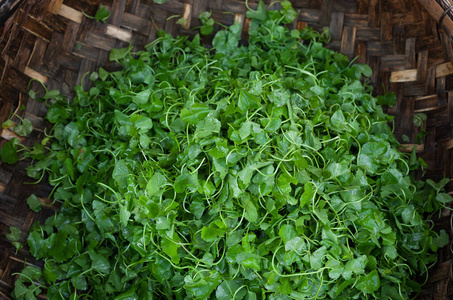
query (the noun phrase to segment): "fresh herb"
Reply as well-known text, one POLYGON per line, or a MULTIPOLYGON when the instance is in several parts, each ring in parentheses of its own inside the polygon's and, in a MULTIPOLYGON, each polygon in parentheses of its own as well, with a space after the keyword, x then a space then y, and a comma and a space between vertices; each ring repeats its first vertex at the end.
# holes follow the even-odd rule
MULTIPOLYGON (((14 126, 14 132, 18 134, 19 136, 23 136, 24 137, 30 135, 33 130, 33 126, 30 120, 26 118, 22 119, 21 118, 21 123, 14 126)), ((18 115, 17 117, 19 118, 18 115)))
POLYGON ((394 94, 375 99, 365 79, 373 72, 367 65, 351 64, 346 56, 325 48, 321 43, 329 40, 328 30, 320 33, 308 28, 290 31, 287 26, 297 15, 288 1, 282 1, 282 10, 268 10, 261 0, 256 10, 246 13, 251 20, 247 46, 239 46, 241 27, 237 23, 215 34, 211 50, 201 45, 200 36, 175 38, 163 32, 143 51, 132 53, 130 48, 112 50, 109 59, 122 65, 122 70, 110 72, 102 69, 90 75, 93 85, 87 92, 80 86, 75 87, 75 97, 69 102, 57 92, 44 97, 49 105, 47 120, 54 124, 49 141, 50 150, 27 168, 27 175, 39 181, 47 174, 54 188, 52 198, 62 203, 61 211, 43 224, 34 223, 27 240, 31 254, 45 263, 42 271, 26 268, 17 281, 13 296, 17 299, 34 299, 41 289, 46 290, 48 299, 322 299, 404 299, 420 291, 420 285, 411 279, 423 273, 436 259, 435 252, 449 241, 445 231, 438 235, 424 218, 437 211, 453 199, 443 190, 447 181, 416 181, 410 173, 425 162, 397 151, 399 145, 387 123, 392 120, 378 104, 394 104, 394 94))
POLYGON ((187 25, 187 19, 183 17, 179 17, 179 18, 176 22, 176 24, 183 26, 183 27, 187 25))
MULTIPOLYGON (((0 157, 1 161, 10 164, 14 164, 20 159, 19 154, 20 152, 24 152, 23 157, 30 157, 35 159, 39 159, 44 157, 44 146, 37 144, 31 148, 27 148, 21 144, 18 138, 14 137, 12 139, 4 143, 4 144, 0 149, 0 157)), ((31 134, 33 130, 33 125, 31 121, 26 118, 22 118, 19 116, 14 114, 14 116, 18 118, 21 123, 16 123, 10 119, 2 123, 2 129, 8 129, 12 128, 15 133, 20 136, 25 137, 31 134)))
POLYGON ((21 236, 21 231, 18 227, 12 226, 10 228, 10 233, 6 234, 6 237, 16 249, 16 252, 20 250, 23 246, 19 241, 21 236))
POLYGON ((26 118, 22 118, 18 115, 14 114, 15 117, 19 119, 20 123, 16 124, 15 122, 10 119, 9 119, 2 123, 2 129, 8 129, 12 127, 14 132, 20 136, 24 137, 30 135, 33 130, 33 126, 32 122, 28 119, 26 118))
POLYGON ((19 140, 18 139, 14 137, 9 141, 5 142, 3 146, 0 149, 0 157, 2 161, 8 164, 13 164, 17 162, 19 160, 18 151, 17 145, 19 144, 19 140))
POLYGON ((209 12, 205 11, 205 12, 200 13, 199 18, 203 25, 200 28, 200 33, 203 35, 209 35, 213 32, 214 28, 214 20, 211 16, 211 12, 209 12))
POLYGON ((9 129, 10 127, 15 125, 14 121, 13 121, 10 119, 6 120, 6 121, 2 123, 2 129, 9 129))
POLYGON ((36 212, 42 211, 41 210, 41 208, 42 204, 38 198, 34 193, 27 198, 27 203, 30 209, 36 212))
POLYGON ((88 18, 91 19, 102 22, 102 23, 106 23, 106 22, 111 15, 111 13, 104 5, 100 4, 96 13, 94 17, 86 14, 86 13, 83 12, 83 15, 88 18))
POLYGON ((420 128, 420 132, 416 135, 415 139, 415 143, 420 144, 422 143, 424 138, 428 133, 424 127, 425 127, 425 122, 427 119, 427 115, 423 113, 419 113, 415 115, 414 114, 413 123, 415 126, 420 128))
POLYGON ((36 299, 36 295, 37 296, 42 293, 42 285, 45 283, 42 279, 42 271, 36 267, 32 266, 26 266, 19 275, 18 279, 16 279, 15 284, 15 288, 12 294, 13 299, 36 299))

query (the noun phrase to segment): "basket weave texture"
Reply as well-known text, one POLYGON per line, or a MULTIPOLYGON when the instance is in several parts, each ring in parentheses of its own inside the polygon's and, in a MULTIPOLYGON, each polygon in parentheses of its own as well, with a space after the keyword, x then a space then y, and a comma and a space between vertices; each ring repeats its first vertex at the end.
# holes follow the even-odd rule
MULTIPOLYGON (((35 82, 29 85, 31 78, 44 82, 48 89, 58 89, 67 96, 71 96, 72 88, 81 82, 84 75, 101 67, 109 68, 108 53, 113 48, 127 47, 130 43, 136 51, 155 39, 158 30, 162 29, 174 35, 194 35, 197 31, 189 29, 201 25, 197 15, 204 11, 212 11, 212 17, 219 23, 231 25, 235 20, 243 25, 244 37, 248 24, 245 1, 233 0, 169 0, 161 6, 150 0, 30 0, 22 5, 3 27, 0 42, 0 122, 6 121, 12 111, 31 120, 34 127, 32 135, 20 141, 29 147, 45 136, 45 106, 30 99, 28 95, 29 88, 39 91, 40 85, 35 82), (83 16, 95 14, 100 3, 113 13, 106 23, 98 22, 83 16), (176 24, 179 17, 169 18, 176 15, 186 18, 188 23, 184 26, 176 24), (22 104, 26 110, 19 109, 22 104)), ((453 50, 451 38, 416 0, 292 0, 294 8, 299 11, 298 17, 291 26, 296 29, 311 26, 318 30, 329 26, 332 37, 329 47, 371 66, 374 74, 370 79, 377 95, 390 90, 396 94, 397 104, 387 112, 395 116, 394 126, 396 137, 402 142, 405 135, 410 141, 403 143, 402 150, 410 151, 420 130, 412 124, 414 116, 422 112, 428 116, 423 127, 429 132, 416 147, 418 154, 430 165, 425 177, 438 180, 444 177, 453 178, 453 50)), ((26 243, 26 233, 32 224, 54 214, 56 207, 47 204, 40 213, 31 212, 26 203, 27 197, 34 192, 44 204, 52 202, 47 198, 52 188, 43 182, 36 185, 25 184, 32 180, 26 176, 25 168, 28 162, 21 162, 13 166, 0 162, 0 299, 8 299, 14 284, 14 272, 19 272, 25 264, 38 264, 23 247, 16 255, 14 247, 4 238, 10 226, 18 226, 22 231, 21 243, 26 243)), ((452 252, 448 246, 439 251, 438 263, 430 272, 429 280, 418 299, 453 299, 452 266, 452 252)), ((451 211, 444 211, 435 224, 437 230, 444 229, 451 234, 451 211)), ((0 133, 0 146, 16 134, 3 129, 0 133)), ((453 192, 453 183, 447 185, 447 192, 453 192)), ((257 1, 250 0, 249 5, 254 9, 257 1)))

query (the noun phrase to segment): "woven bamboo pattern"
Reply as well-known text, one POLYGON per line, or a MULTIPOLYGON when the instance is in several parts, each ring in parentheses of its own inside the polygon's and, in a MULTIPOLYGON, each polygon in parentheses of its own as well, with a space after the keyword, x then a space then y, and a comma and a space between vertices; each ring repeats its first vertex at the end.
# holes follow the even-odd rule
MULTIPOLYGON (((447 17, 447 16, 451 18, 453 15, 453 10, 452 12, 453 6, 453 5, 452 1, 448 0, 436 0, 437 3, 441 6, 445 13, 441 14, 445 16, 443 18, 447 17)), ((442 23, 443 19, 442 21, 441 19, 439 23, 442 23)))
MULTIPOLYGON (((0 37, 0 123, 8 119, 12 111, 31 120, 34 127, 33 134, 20 142, 28 146, 45 137, 45 105, 30 99, 28 95, 29 88, 42 92, 42 87, 31 79, 41 81, 50 89, 58 89, 70 98, 74 85, 82 83, 84 75, 101 67, 111 68, 107 55, 111 49, 132 45, 136 51, 155 39, 158 30, 162 29, 174 35, 193 35, 198 31, 190 29, 201 25, 198 15, 204 11, 212 11, 212 17, 219 23, 230 25, 236 21, 243 25, 243 37, 245 37, 249 21, 245 15, 247 8, 243 0, 169 0, 162 6, 150 0, 29 0, 24 2, 3 27, 0 37), (88 18, 83 13, 93 16, 101 3, 111 12, 111 16, 105 24, 88 18), (187 20, 185 27, 176 23, 181 16, 187 20)), ((433 17, 417 0, 291 0, 299 15, 291 27, 300 29, 308 25, 320 31, 326 26, 330 29, 332 37, 329 47, 372 67, 373 75, 370 80, 376 94, 392 91, 396 94, 398 103, 387 112, 395 116, 393 127, 396 136, 402 143, 402 150, 409 151, 416 145, 418 154, 430 165, 424 176, 437 180, 447 177, 453 178, 453 46, 450 34, 437 24, 438 17, 433 17), (421 129, 414 126, 413 119, 419 112, 428 115, 423 127, 428 133, 419 145, 415 143, 421 129)), ((27 231, 34 222, 43 221, 57 210, 48 198, 52 188, 44 182, 32 186, 25 170, 26 160, 12 166, 0 161, 0 299, 8 299, 14 284, 14 272, 19 272, 25 264, 41 264, 33 259, 25 247, 17 253, 5 236, 11 226, 18 226, 22 231, 21 242, 25 244, 27 231), (43 203, 47 203, 39 214, 29 211, 26 200, 31 193, 35 193, 43 203)), ((448 245, 440 251, 437 265, 431 269, 429 280, 418 299, 453 299, 452 264, 453 255, 448 245)), ((451 212, 446 210, 435 222, 436 230, 444 229, 452 235, 451 212)), ((7 129, 0 132, 0 145, 17 135, 7 129)), ((447 184, 447 191, 453 194, 453 183, 447 184)), ((257 1, 249 0, 250 8, 256 7, 257 1)), ((208 45, 211 37, 204 38, 208 45)))

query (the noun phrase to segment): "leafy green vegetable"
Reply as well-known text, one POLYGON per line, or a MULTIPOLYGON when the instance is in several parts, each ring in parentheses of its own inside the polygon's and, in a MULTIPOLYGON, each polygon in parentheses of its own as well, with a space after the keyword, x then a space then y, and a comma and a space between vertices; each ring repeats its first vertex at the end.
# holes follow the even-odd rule
POLYGON ((15 115, 18 119, 19 117, 20 122, 21 123, 17 124, 10 119, 2 123, 2 127, 3 129, 7 129, 11 127, 13 127, 14 132, 20 136, 24 137, 29 135, 33 130, 33 125, 31 121, 29 119, 25 118, 20 118, 19 116, 15 115))
POLYGON ((5 235, 6 237, 16 249, 16 251, 18 251, 24 246, 19 242, 21 235, 21 231, 18 227, 12 226, 10 228, 10 233, 9 233, 5 235))
POLYGON ((100 21, 104 23, 105 23, 110 16, 111 14, 109 10, 107 9, 101 4, 98 9, 95 15, 95 19, 96 21, 100 21))
MULTIPOLYGON (((111 15, 111 13, 104 5, 100 4, 96 13, 94 17, 92 16, 86 15, 88 14, 82 13, 88 18, 93 19, 97 21, 99 21, 103 23, 107 23, 106 22, 111 15)), ((33 93, 31 96, 35 96, 33 93)))
POLYGON ((200 12, 199 18, 203 25, 200 28, 200 33, 203 35, 208 35, 212 33, 214 29, 214 20, 215 19, 211 18, 211 12, 202 12, 201 14, 200 12))
POLYGON ((19 275, 19 278, 15 282, 15 287, 11 295, 13 299, 38 299, 35 297, 42 293, 43 282, 41 270, 36 267, 32 266, 26 266, 19 275))
MULTIPOLYGON (((398 151, 399 145, 387 123, 392 120, 380 105, 394 104, 394 94, 374 97, 364 78, 372 75, 371 67, 350 63, 349 58, 322 46, 330 37, 328 31, 319 33, 310 28, 291 30, 287 27, 298 16, 289 1, 281 1, 281 10, 268 10, 261 0, 255 10, 246 12, 250 21, 248 42, 239 44, 241 26, 237 23, 215 34, 211 49, 202 46, 200 36, 175 38, 163 32, 142 51, 133 52, 131 47, 111 50, 109 58, 121 65, 122 69, 112 72, 102 69, 90 75, 92 86, 88 91, 76 86, 74 100, 68 103, 58 91, 49 91, 43 96, 50 105, 46 119, 55 125, 45 143, 24 151, 35 161, 27 170, 28 175, 38 180, 46 176, 54 187, 53 198, 62 204, 61 211, 41 224, 34 224, 26 240, 33 256, 45 261, 43 271, 25 268, 16 282, 13 296, 18 299, 33 299, 45 288, 48 299, 324 299, 407 299, 421 287, 409 279, 424 272, 436 260, 435 251, 450 240, 445 230, 437 234, 423 217, 440 209, 453 199, 444 191, 448 180, 418 182, 409 171, 425 165, 414 154, 406 155, 398 151)), ((1 148, 2 160, 18 160, 16 144, 12 143, 1 148)), ((209 13, 202 13, 202 35, 211 33, 214 22, 209 13)), ((32 209, 40 209, 36 199, 32 196, 28 201, 32 209)))
POLYGON ((3 129, 7 129, 12 126, 16 124, 10 119, 9 119, 7 120, 6 121, 2 123, 2 127, 3 129))
POLYGON ((13 164, 17 162, 19 160, 18 153, 17 145, 19 144, 19 140, 16 138, 12 138, 11 140, 6 142, 0 149, 0 157, 2 161, 9 164, 13 164))
POLYGON ((42 204, 35 194, 31 194, 27 199, 27 204, 28 204, 30 209, 36 212, 39 212, 41 209, 42 204))

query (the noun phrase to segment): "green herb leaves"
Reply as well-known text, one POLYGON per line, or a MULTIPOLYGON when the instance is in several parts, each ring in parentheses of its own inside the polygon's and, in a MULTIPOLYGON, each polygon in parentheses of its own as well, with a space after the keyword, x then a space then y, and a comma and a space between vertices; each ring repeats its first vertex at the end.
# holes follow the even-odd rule
POLYGON ((10 229, 10 233, 6 234, 6 237, 16 249, 18 251, 24 246, 19 242, 21 234, 21 230, 17 227, 11 226, 10 229))
POLYGON ((83 13, 85 17, 99 21, 103 23, 107 23, 106 22, 111 15, 111 13, 105 6, 101 4, 96 12, 95 16, 90 16, 84 13, 83 13))
MULTIPOLYGON (((51 184, 55 186, 54 199, 63 203, 61 212, 31 230, 27 241, 33 256, 46 260, 41 279, 46 284, 48 297, 76 298, 83 295, 98 299, 149 299, 153 298, 228 299, 382 299, 390 295, 406 299, 418 287, 407 279, 425 271, 435 258, 432 253, 449 241, 446 233, 435 234, 421 216, 426 212, 433 212, 452 200, 444 191, 446 182, 416 182, 408 172, 420 164, 415 157, 407 163, 387 123, 390 119, 379 105, 392 105, 395 95, 373 97, 368 86, 360 80, 371 75, 371 68, 362 64, 351 65, 347 57, 324 48, 320 42, 328 40, 328 32, 318 33, 310 29, 290 31, 284 24, 291 23, 297 16, 289 1, 282 1, 280 10, 268 11, 261 0, 255 10, 246 12, 251 21, 247 46, 239 46, 241 27, 237 23, 215 34, 212 49, 202 48, 198 34, 191 40, 185 37, 175 39, 163 32, 142 51, 132 53, 130 47, 112 50, 109 60, 118 62, 123 68, 112 73, 102 69, 90 76, 93 85, 88 92, 77 86, 75 100, 70 104, 57 98, 50 102, 47 119, 55 124, 48 153, 38 147, 32 151, 38 161, 26 171, 37 180, 47 172, 51 184)), ((0 154, 11 162, 17 161, 15 143, 11 142, 0 154)), ((211 34, 213 22, 209 13, 202 13, 202 34, 211 34)), ((17 298, 33 299, 29 291, 18 285, 15 291, 17 298)), ((39 200, 33 196, 27 201, 32 209, 39 210, 39 200)))
POLYGON ((38 198, 34 193, 27 198, 27 203, 30 209, 36 212, 38 212, 41 210, 41 206, 42 204, 38 198))
POLYGON ((12 140, 5 142, 5 143, 0 149, 0 157, 2 161, 9 164, 13 164, 17 162, 19 160, 18 151, 17 145, 19 144, 19 140, 17 138, 13 138, 12 140))

